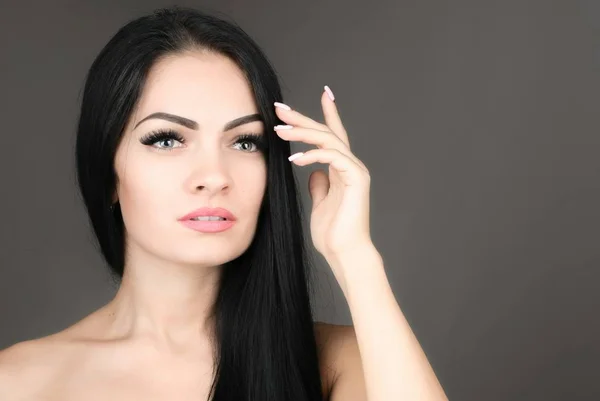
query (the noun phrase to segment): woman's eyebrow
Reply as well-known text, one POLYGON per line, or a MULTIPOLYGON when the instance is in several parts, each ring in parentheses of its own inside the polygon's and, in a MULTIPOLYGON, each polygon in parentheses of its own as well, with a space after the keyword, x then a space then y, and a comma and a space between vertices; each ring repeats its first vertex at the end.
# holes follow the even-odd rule
MULTIPOLYGON (((199 124, 195 121, 187 118, 164 112, 157 112, 151 114, 144 118, 135 125, 134 129, 143 122, 150 119, 161 119, 176 123, 193 130, 198 130, 199 124)), ((233 120, 229 122, 223 127, 223 131, 227 131, 237 127, 251 122, 258 121, 264 122, 262 118, 259 114, 251 114, 233 120)))

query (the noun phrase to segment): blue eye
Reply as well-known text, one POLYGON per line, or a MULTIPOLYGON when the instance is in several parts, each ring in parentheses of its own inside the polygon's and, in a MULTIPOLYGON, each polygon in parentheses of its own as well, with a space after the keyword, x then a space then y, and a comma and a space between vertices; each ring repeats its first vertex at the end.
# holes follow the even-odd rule
MULTIPOLYGON (((169 151, 181 146, 168 145, 162 146, 154 146, 158 143, 164 143, 176 141, 183 145, 185 142, 185 138, 177 132, 170 129, 160 129, 150 133, 141 139, 140 142, 145 145, 155 147, 160 150, 169 151)), ((235 145, 241 145, 241 150, 248 153, 260 152, 264 152, 266 148, 266 143, 263 135, 254 133, 241 134, 236 138, 235 145), (246 143, 251 145, 249 146, 242 146, 246 143)))
POLYGON ((265 151, 266 147, 266 142, 265 144, 264 136, 259 134, 250 133, 248 134, 243 134, 238 136, 235 143, 238 144, 249 143, 255 147, 255 149, 250 151, 250 153, 257 152, 257 151, 261 152, 265 151))
MULTIPOLYGON (((160 142, 171 141, 177 141, 181 143, 181 144, 185 143, 185 139, 180 134, 175 131, 168 129, 159 129, 161 130, 154 131, 142 138, 140 142, 145 145, 153 145, 160 142)), ((163 150, 171 150, 175 148, 167 146, 168 147, 158 147, 158 149, 163 150)))

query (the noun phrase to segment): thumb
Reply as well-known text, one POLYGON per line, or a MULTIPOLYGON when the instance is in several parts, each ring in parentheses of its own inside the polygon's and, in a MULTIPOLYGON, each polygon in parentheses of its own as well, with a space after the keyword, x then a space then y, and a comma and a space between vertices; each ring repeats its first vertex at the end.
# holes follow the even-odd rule
POLYGON ((309 191, 311 196, 313 209, 325 198, 329 190, 329 179, 325 171, 321 169, 313 171, 309 178, 309 191))

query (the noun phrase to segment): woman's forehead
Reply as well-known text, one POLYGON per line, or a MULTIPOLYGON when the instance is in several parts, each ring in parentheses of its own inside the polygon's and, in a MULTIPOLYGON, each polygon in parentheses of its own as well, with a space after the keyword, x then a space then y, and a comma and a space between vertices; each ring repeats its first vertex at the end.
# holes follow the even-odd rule
POLYGON ((172 57, 159 61, 150 72, 138 103, 136 118, 140 119, 149 114, 157 112, 163 112, 186 116, 197 121, 203 121, 208 124, 221 124, 241 116, 258 112, 251 88, 242 71, 230 60, 223 56, 203 55, 201 56, 186 56, 172 57))

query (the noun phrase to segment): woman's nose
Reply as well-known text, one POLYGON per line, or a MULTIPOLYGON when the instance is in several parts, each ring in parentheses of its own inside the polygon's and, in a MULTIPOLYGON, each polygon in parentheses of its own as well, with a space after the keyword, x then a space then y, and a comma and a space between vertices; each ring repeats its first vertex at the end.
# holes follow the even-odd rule
POLYGON ((217 193, 228 189, 231 185, 231 178, 225 161, 222 156, 213 154, 208 156, 202 157, 201 161, 195 164, 189 176, 188 186, 194 193, 201 190, 213 193, 217 193))

